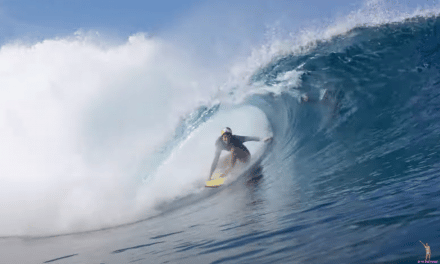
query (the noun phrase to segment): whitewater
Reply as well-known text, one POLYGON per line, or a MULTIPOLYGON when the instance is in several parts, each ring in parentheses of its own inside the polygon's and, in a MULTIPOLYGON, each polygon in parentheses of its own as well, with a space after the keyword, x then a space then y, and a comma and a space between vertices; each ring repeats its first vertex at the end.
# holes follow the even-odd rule
POLYGON ((440 63, 440 16, 436 7, 406 11, 395 10, 379 1, 369 1, 362 7, 323 27, 302 29, 282 37, 275 34, 264 43, 249 47, 248 57, 238 59, 224 72, 219 67, 205 67, 185 49, 163 38, 141 33, 131 35, 125 43, 111 43, 90 32, 77 32, 71 36, 43 40, 37 43, 14 42, 2 44, 0 53, 0 263, 414 263, 425 259, 425 250, 419 241, 428 242, 432 251, 431 260, 440 260, 440 63), (219 189, 204 188, 215 152, 215 141, 225 126, 231 127, 234 134, 274 138, 270 143, 246 142, 253 159, 219 189))

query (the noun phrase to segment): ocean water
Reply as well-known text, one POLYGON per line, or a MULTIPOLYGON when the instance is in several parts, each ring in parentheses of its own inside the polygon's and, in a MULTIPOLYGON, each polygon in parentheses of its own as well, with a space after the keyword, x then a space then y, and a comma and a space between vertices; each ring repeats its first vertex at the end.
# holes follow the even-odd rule
MULTIPOLYGON (((0 57, 19 67, 25 60, 30 72, 40 69, 34 76, 23 70, 24 81, 16 74, 9 78, 7 69, 3 69, 2 130, 2 153, 0 263, 350 263, 414 263, 425 259, 425 250, 419 241, 430 244, 433 260, 440 260, 440 17, 433 10, 386 17, 377 21, 359 14, 341 28, 341 23, 306 39, 272 43, 255 52, 248 60, 259 62, 242 66, 242 77, 224 83, 212 97, 196 104, 181 104, 188 97, 208 98, 203 92, 191 93, 200 87, 191 81, 199 76, 181 74, 178 80, 170 79, 155 66, 158 60, 166 67, 178 52, 168 56, 155 54, 165 49, 157 41, 134 35, 125 46, 104 48, 84 38, 41 42, 31 47, 6 45, 0 50, 0 57), (235 134, 274 138, 270 143, 253 142, 245 143, 253 154, 251 163, 234 174, 221 188, 211 189, 203 187, 214 155, 214 142, 223 126, 230 126, 235 134), (111 54, 114 61, 97 75, 88 75, 74 62, 78 54, 101 66, 111 54), (55 54, 42 68, 38 58, 48 50, 55 54), (78 53, 63 56, 63 67, 56 58, 56 54, 69 54, 70 49, 78 53), (65 60, 74 71, 65 74, 65 60), (161 87, 146 91, 145 86, 161 87), (129 80, 130 89, 122 89, 129 80), (146 68, 151 74, 143 77, 146 68)), ((186 66, 178 64, 176 72, 181 73, 186 66)))

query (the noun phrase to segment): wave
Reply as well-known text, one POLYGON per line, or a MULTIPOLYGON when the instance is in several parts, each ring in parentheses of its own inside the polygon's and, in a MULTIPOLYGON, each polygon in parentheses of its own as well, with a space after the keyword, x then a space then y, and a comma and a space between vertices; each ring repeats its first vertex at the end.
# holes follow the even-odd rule
MULTIPOLYGON (((10 78, 3 78, 1 99, 4 115, 2 119, 2 185, 0 195, 5 205, 1 210, 10 217, 1 220, 0 235, 50 234, 96 229, 142 219, 157 212, 156 204, 202 192, 214 149, 214 141, 222 127, 229 126, 238 134, 263 137, 274 134, 273 146, 260 162, 268 183, 276 185, 295 178, 312 204, 357 188, 371 200, 378 189, 388 183, 427 177, 435 184, 437 178, 437 161, 438 126, 437 110, 440 76, 438 72, 440 23, 435 11, 418 11, 411 13, 375 12, 383 9, 374 1, 323 30, 305 30, 288 41, 276 40, 255 50, 246 62, 235 66, 229 81, 223 83, 213 97, 206 96, 214 90, 192 80, 202 80, 205 73, 201 67, 186 64, 187 58, 177 49, 158 39, 147 39, 141 35, 133 36, 124 45, 104 48, 82 39, 47 40, 29 47, 22 45, 4 45, 0 51, 0 58, 17 68, 10 68, 10 78)), ((256 143, 250 149, 258 150, 260 146, 256 143)))

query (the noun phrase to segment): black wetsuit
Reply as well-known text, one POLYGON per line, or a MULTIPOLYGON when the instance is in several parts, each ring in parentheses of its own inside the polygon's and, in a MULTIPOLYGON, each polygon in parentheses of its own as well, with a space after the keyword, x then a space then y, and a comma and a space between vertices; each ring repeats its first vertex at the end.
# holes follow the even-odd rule
POLYGON ((212 164, 210 175, 213 173, 216 167, 222 150, 231 151, 231 149, 233 153, 232 164, 234 167, 236 159, 238 159, 246 163, 250 156, 250 152, 243 144, 244 142, 249 141, 260 141, 260 137, 239 136, 235 135, 231 135, 229 144, 223 141, 221 136, 217 139, 215 144, 216 146, 216 151, 214 160, 212 164))

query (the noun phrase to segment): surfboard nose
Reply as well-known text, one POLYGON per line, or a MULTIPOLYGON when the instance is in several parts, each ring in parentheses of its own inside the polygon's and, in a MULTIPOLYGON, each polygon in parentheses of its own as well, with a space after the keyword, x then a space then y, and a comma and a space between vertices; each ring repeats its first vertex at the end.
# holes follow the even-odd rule
POLYGON ((206 183, 205 187, 218 187, 222 185, 223 185, 226 178, 222 177, 212 180, 208 181, 206 181, 206 183))

